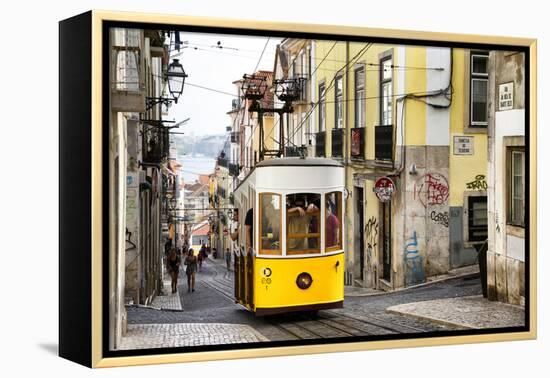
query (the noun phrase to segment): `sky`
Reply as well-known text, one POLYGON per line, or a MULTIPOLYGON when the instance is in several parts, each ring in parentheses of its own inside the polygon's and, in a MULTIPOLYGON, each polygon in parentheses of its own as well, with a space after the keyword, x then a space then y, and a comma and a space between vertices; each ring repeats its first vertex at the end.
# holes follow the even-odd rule
POLYGON ((183 132, 188 135, 197 135, 224 134, 226 126, 230 125, 230 119, 227 112, 231 110, 231 101, 236 98, 236 87, 232 82, 242 78, 243 74, 252 74, 256 66, 261 70, 273 71, 276 45, 281 42, 281 38, 256 37, 248 36, 236 36, 216 34, 181 32, 180 37, 184 47, 181 51, 181 55, 175 56, 176 52, 172 52, 171 57, 178 58, 188 76, 185 82, 183 93, 178 102, 170 107, 167 119, 178 122, 190 117, 187 123, 179 128, 177 132, 183 132), (194 86, 197 85, 228 93, 219 93, 194 86), (217 48, 219 41, 222 48, 217 48))

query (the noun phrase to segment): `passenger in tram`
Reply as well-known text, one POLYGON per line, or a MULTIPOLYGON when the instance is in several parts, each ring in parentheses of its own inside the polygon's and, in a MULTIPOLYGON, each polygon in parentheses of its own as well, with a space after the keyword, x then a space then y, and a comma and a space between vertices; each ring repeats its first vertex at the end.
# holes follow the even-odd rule
POLYGON ((245 218, 245 226, 246 248, 245 250, 250 254, 250 250, 253 246, 253 233, 254 221, 253 210, 251 207, 247 212, 245 218))
MULTIPOLYGON (((291 197, 286 200, 290 199, 290 204, 287 210, 288 218, 288 226, 287 224, 288 234, 306 234, 310 233, 310 227, 312 219, 312 215, 320 209, 312 201, 308 203, 307 199, 308 195, 296 195, 292 201, 291 197)), ((301 237, 299 238, 289 238, 287 241, 287 250, 304 250, 308 248, 308 241, 307 237, 301 237)))
POLYGON ((236 241, 238 240, 239 230, 239 216, 238 209, 235 209, 233 213, 233 221, 235 226, 233 232, 230 233, 230 237, 232 241, 236 241))
POLYGON ((338 218, 335 214, 335 205, 329 200, 327 200, 325 205, 326 213, 326 220, 325 225, 326 231, 326 248, 340 245, 339 239, 340 231, 339 232, 340 223, 338 218))

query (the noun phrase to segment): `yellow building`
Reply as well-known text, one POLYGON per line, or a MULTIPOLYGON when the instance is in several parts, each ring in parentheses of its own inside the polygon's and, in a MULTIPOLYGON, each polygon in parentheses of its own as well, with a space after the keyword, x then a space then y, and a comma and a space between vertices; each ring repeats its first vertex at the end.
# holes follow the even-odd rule
POLYGON ((426 278, 476 263, 477 253, 474 246, 487 237, 486 184, 487 160, 487 84, 486 52, 468 51, 460 49, 327 41, 317 41, 312 45, 311 74, 313 107, 309 110, 314 121, 314 150, 316 156, 326 156, 341 160, 346 165, 345 176, 347 192, 345 221, 347 233, 346 284, 389 290, 422 283, 426 278), (390 192, 390 201, 379 199, 390 192))

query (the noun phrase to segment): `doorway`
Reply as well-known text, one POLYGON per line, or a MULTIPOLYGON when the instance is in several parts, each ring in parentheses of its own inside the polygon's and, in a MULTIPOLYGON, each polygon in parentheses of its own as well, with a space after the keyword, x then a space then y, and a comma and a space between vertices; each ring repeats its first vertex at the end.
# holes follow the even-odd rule
POLYGON ((391 202, 382 202, 382 220, 381 224, 382 228, 381 232, 382 244, 382 260, 383 270, 382 279, 386 280, 387 282, 391 282, 391 267, 392 263, 391 258, 392 253, 391 248, 392 243, 391 232, 391 202))
POLYGON ((364 274, 366 261, 365 254, 363 231, 364 229, 364 191, 362 187, 357 187, 357 185, 354 189, 355 208, 354 231, 354 255, 358 257, 359 263, 359 272, 356 272, 356 277, 359 276, 363 284, 365 279, 364 274))

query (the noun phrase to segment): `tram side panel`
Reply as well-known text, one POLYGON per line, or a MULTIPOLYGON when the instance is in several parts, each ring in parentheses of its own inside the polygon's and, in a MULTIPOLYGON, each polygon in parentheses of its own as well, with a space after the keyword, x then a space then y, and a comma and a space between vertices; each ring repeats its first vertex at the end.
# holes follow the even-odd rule
POLYGON ((344 298, 344 252, 332 255, 321 255, 314 257, 277 259, 256 257, 254 276, 254 295, 255 311, 257 315, 265 315, 284 312, 336 308, 342 307, 344 298), (311 275, 311 285, 307 288, 299 288, 297 281, 299 276, 304 273, 311 275))

